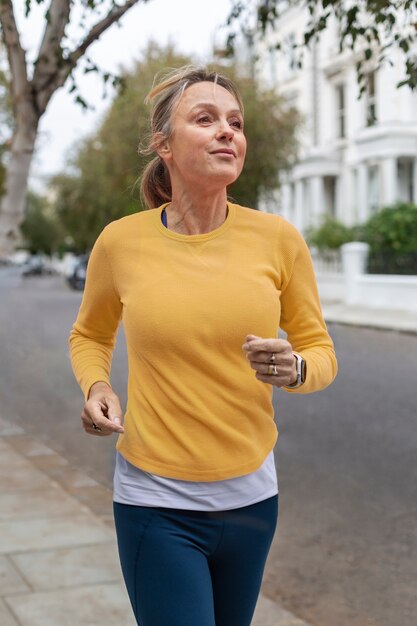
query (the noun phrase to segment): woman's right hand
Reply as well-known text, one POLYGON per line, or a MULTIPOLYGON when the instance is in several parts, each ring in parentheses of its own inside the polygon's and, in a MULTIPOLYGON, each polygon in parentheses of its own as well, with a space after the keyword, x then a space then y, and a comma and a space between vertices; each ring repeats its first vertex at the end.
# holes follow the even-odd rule
POLYGON ((107 383, 100 381, 93 384, 90 390, 87 402, 85 404, 81 415, 81 419, 85 432, 92 435, 107 436, 116 433, 123 433, 123 414, 119 398, 107 383))

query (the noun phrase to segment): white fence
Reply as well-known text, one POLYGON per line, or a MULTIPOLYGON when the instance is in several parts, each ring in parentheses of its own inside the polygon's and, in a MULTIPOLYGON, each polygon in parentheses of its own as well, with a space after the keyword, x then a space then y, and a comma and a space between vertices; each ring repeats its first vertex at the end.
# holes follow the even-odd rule
POLYGON ((352 305, 368 307, 378 309, 403 310, 417 313, 417 276, 381 275, 365 274, 369 246, 361 242, 352 242, 343 245, 340 252, 339 265, 337 265, 336 254, 330 261, 328 256, 320 257, 317 252, 312 251, 312 257, 316 272, 320 296, 323 301, 337 301, 352 305))

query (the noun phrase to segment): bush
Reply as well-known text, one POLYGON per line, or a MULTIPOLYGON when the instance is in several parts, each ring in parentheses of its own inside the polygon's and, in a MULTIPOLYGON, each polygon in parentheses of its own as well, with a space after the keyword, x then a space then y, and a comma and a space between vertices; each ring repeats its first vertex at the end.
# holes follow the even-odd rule
POLYGON ((404 274, 417 274, 417 205, 406 203, 399 203, 391 207, 386 207, 369 219, 362 227, 363 238, 370 246, 370 251, 368 265, 368 272, 373 273, 404 274))
POLYGON ((315 247, 321 251, 332 249, 337 249, 345 243, 355 240, 356 236, 355 230, 338 221, 326 216, 321 226, 315 229, 310 229, 307 231, 306 238, 309 245, 315 247))
POLYGON ((417 274, 417 205, 406 203, 399 203, 395 205, 384 208, 372 217, 365 223, 350 228, 336 220, 326 217, 319 228, 308 230, 306 237, 308 244, 315 247, 324 253, 328 250, 338 249, 343 244, 352 241, 363 241, 368 243, 370 247, 368 262, 368 272, 386 274, 417 274))

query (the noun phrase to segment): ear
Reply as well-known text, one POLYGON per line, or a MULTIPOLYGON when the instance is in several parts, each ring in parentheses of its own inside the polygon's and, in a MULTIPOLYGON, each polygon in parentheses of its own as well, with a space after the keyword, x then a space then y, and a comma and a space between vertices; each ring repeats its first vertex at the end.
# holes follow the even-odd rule
POLYGON ((154 147, 155 145, 155 150, 159 157, 164 160, 170 157, 171 152, 168 140, 163 133, 158 132, 154 136, 153 141, 154 147))

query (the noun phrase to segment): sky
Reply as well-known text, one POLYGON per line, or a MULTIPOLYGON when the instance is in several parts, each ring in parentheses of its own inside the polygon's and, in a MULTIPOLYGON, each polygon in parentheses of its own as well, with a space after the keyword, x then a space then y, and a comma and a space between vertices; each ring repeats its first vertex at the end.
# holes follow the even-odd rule
MULTIPOLYGON (((89 55, 99 66, 117 73, 120 67, 130 68, 151 39, 163 45, 173 41, 179 51, 196 56, 197 60, 204 63, 209 57, 214 44, 223 41, 221 25, 225 23, 230 7, 230 0, 211 0, 207 2, 197 2, 193 0, 150 0, 145 5, 140 2, 126 13, 119 26, 115 25, 103 34, 99 41, 90 47, 89 55)), ((40 191, 48 177, 55 173, 65 171, 68 155, 82 137, 94 131, 111 102, 111 98, 102 99, 102 81, 92 73, 87 75, 79 75, 78 82, 82 96, 94 107, 94 111, 84 112, 80 106, 74 103, 74 97, 65 86, 54 95, 40 124, 36 154, 33 162, 30 180, 31 187, 40 191)), ((23 14, 18 15, 18 25, 28 58, 34 58, 41 37, 45 6, 36 6, 27 19, 23 14)), ((20 0, 16 4, 24 5, 20 0)))

